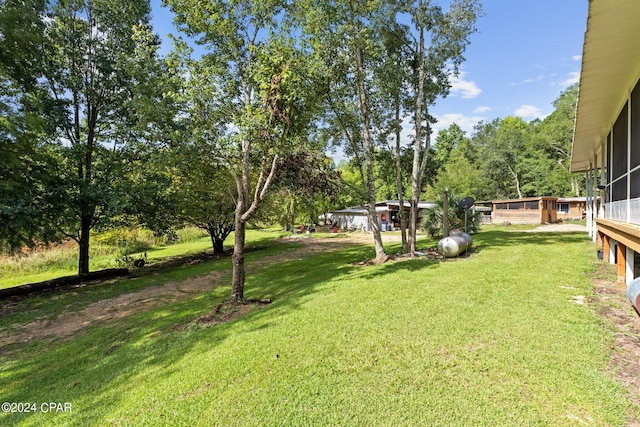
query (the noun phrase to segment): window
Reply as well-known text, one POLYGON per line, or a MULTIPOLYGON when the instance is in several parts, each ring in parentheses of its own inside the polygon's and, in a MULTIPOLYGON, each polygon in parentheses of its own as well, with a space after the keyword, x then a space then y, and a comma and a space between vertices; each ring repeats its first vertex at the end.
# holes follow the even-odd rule
POLYGON ((509 203, 509 209, 511 210, 515 210, 524 209, 524 203, 522 202, 513 202, 509 203))
POLYGON ((558 203, 558 211, 559 213, 568 214, 570 211, 569 203, 558 203))
POLYGON ((538 201, 530 201, 525 203, 525 209, 529 209, 536 210, 538 209, 539 203, 538 201))
POLYGON ((506 210, 507 208, 507 204, 505 203, 498 203, 495 205, 495 209, 498 210, 506 210))

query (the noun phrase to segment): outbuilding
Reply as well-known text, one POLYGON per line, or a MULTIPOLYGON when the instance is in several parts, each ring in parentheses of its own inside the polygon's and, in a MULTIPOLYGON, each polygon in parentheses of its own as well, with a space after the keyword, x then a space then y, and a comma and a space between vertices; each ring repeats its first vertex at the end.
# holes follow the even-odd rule
MULTIPOLYGON (((345 209, 333 211, 332 215, 334 223, 341 229, 353 230, 372 231, 369 221, 367 209, 362 206, 358 206, 345 209)), ((399 201, 395 200, 388 200, 377 202, 375 206, 376 214, 381 231, 391 231, 397 229, 400 225, 400 214, 401 210, 399 201)), ((435 207, 435 202, 418 202, 418 222, 420 223, 425 210, 435 207)), ((403 204, 403 210, 408 214, 410 207, 410 203, 406 200, 403 204)))
POLYGON ((496 200, 492 201, 492 209, 493 223, 497 224, 507 222, 515 224, 540 224, 557 222, 557 198, 553 197, 532 197, 528 198, 503 200, 496 200))

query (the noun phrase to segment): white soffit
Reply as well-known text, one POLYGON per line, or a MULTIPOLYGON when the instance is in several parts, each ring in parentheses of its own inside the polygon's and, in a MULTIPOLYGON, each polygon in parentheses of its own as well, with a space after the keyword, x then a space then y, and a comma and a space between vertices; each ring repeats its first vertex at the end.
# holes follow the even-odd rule
MULTIPOLYGON (((577 172, 588 170, 590 165, 618 115, 635 84, 640 70, 640 0, 590 0, 588 18, 583 47, 582 66, 571 159, 571 172, 577 172)), ((599 152, 598 165, 603 158, 599 152)))

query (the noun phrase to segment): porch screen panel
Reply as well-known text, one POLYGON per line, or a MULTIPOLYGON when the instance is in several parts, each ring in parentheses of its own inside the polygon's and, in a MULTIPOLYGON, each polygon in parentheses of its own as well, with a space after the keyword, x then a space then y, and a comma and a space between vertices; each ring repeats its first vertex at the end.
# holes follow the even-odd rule
POLYGON ((606 155, 605 159, 606 161, 606 178, 605 199, 605 203, 611 203, 611 195, 612 187, 611 183, 612 179, 611 177, 612 163, 612 158, 611 154, 612 146, 612 132, 609 132, 606 139, 605 149, 606 155))
POLYGON ((640 164, 640 82, 638 82, 631 95, 631 169, 632 169, 640 164))
POLYGON ((606 180, 607 184, 610 184, 612 180, 611 178, 612 162, 611 156, 612 138, 612 132, 608 132, 610 133, 607 136, 605 148, 606 147, 605 151, 606 153, 606 180))
POLYGON ((619 180, 613 183, 612 188, 612 200, 613 202, 627 199, 627 177, 624 177, 619 180))
POLYGON ((627 147, 628 125, 628 106, 626 103, 613 127, 613 174, 612 179, 616 179, 627 172, 627 147))
POLYGON ((631 199, 640 198, 640 169, 635 171, 630 174, 630 197, 631 199))

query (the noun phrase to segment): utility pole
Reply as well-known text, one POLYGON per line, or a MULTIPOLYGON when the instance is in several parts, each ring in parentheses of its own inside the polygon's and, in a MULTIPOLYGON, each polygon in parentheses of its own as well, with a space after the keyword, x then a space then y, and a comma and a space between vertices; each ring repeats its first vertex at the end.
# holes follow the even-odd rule
POLYGON ((448 236, 449 231, 448 216, 448 210, 449 194, 448 187, 446 187, 444 191, 443 198, 443 238, 448 236))

